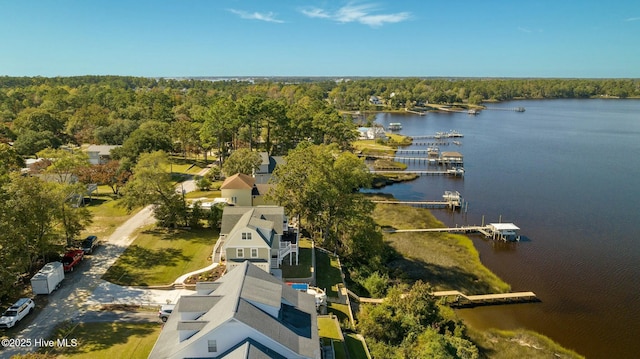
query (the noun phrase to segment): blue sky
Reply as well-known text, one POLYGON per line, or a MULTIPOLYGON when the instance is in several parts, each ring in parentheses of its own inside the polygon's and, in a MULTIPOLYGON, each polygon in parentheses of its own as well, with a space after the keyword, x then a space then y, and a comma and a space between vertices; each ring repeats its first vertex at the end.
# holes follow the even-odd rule
POLYGON ((22 76, 123 75, 159 77, 203 76, 395 76, 526 77, 623 77, 640 78, 640 1, 634 0, 473 1, 387 0, 362 1, 318 0, 173 0, 0 0, 0 75, 22 76))

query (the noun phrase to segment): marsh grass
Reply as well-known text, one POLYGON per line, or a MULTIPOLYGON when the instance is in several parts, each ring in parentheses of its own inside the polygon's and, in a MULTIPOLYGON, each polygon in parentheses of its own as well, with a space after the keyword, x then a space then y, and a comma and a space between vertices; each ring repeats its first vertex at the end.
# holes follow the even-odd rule
POLYGON ((469 328, 467 333, 472 340, 488 358, 499 359, 524 358, 533 359, 559 358, 572 359, 579 359, 584 357, 571 350, 567 349, 545 336, 534 332, 525 330, 507 331, 492 329, 482 331, 469 328))
MULTIPOLYGON (((479 255, 470 238, 463 235, 443 233, 392 233, 384 232, 384 240, 395 253, 392 260, 388 263, 396 277, 412 281, 420 279, 429 283, 437 290, 458 290, 470 294, 480 294, 510 291, 510 286, 490 271, 481 263, 479 255)), ((377 204, 374 213, 374 219, 383 229, 442 228, 443 224, 432 215, 429 210, 402 205, 377 204)))

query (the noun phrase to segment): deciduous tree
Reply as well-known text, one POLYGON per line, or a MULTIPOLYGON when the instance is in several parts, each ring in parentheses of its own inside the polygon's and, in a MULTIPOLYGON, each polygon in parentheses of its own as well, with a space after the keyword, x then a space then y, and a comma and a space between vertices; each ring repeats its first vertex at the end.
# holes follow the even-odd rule
POLYGON ((259 153, 248 149, 240 149, 233 152, 223 164, 223 170, 226 175, 229 176, 239 173, 250 175, 260 166, 262 159, 259 153))

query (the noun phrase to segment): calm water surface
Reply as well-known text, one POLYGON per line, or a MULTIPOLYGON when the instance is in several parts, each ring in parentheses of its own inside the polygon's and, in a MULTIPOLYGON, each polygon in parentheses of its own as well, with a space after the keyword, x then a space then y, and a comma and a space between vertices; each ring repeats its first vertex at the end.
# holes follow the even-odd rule
MULTIPOLYGON (((511 285, 514 291, 533 291, 542 299, 541 303, 498 306, 459 310, 460 316, 478 328, 526 328, 537 331, 590 358, 640 358, 640 163, 640 100, 604 100, 562 100, 516 101, 488 106, 506 109, 523 105, 527 112, 487 110, 476 116, 459 113, 430 113, 425 116, 389 114, 378 114, 376 122, 386 126, 391 122, 402 122, 404 135, 424 135, 454 129, 464 134, 461 145, 441 146, 442 151, 460 151, 464 156, 466 173, 464 179, 441 177, 423 177, 411 182, 393 185, 382 190, 404 200, 437 200, 447 190, 459 190, 469 203, 467 214, 436 210, 432 211, 440 220, 452 226, 502 221, 515 223, 526 238, 518 243, 495 243, 479 237, 472 237, 484 264, 511 285)), ((425 146, 410 146, 414 149, 425 149, 425 146)))

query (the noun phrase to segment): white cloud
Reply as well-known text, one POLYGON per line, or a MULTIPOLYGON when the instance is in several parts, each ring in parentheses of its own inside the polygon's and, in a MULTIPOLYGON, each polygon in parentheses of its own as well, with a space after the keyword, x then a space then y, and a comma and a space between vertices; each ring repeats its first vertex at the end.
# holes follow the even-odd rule
POLYGON ((320 18, 329 19, 341 23, 348 23, 355 22, 374 27, 378 27, 388 23, 396 23, 404 21, 410 18, 411 14, 408 12, 403 12, 388 14, 374 14, 379 8, 373 4, 363 4, 357 5, 349 4, 340 8, 334 12, 330 12, 326 10, 318 8, 314 8, 302 10, 302 13, 307 16, 313 18, 320 18))
POLYGON ((262 13, 256 12, 250 13, 245 11, 233 9, 228 9, 228 11, 241 17, 242 19, 257 20, 276 23, 285 23, 282 20, 276 19, 275 14, 271 12, 266 13, 262 13))
POLYGON ((528 33, 532 33, 533 31, 529 29, 522 27, 518 27, 518 30, 522 32, 528 33))
POLYGON ((302 13, 307 16, 313 18, 329 18, 332 16, 324 11, 325 10, 315 8, 313 9, 306 9, 302 10, 302 13))
POLYGON ((631 21, 636 21, 640 20, 640 17, 631 17, 633 18, 628 18, 624 20, 628 22, 631 21))

